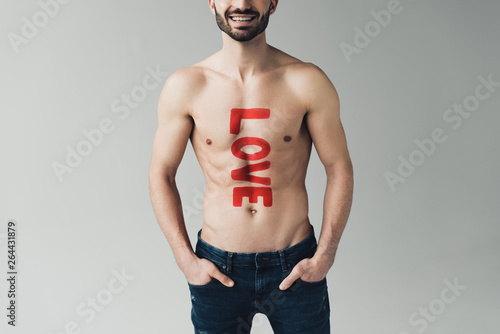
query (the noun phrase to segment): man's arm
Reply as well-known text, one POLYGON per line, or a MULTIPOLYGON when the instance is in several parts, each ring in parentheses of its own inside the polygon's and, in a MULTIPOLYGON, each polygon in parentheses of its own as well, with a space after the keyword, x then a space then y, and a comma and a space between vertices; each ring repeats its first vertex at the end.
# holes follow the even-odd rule
POLYGON ((308 129, 320 159, 326 171, 327 181, 323 210, 323 219, 321 232, 316 253, 311 259, 305 259, 297 264, 287 278, 282 282, 281 289, 286 289, 299 277, 307 281, 317 281, 323 279, 333 264, 337 249, 351 209, 353 189, 353 170, 347 146, 346 138, 340 119, 340 105, 338 95, 334 86, 325 74, 317 67, 310 65, 306 75, 307 78, 302 86, 308 111, 306 117, 308 129))
POLYGON ((157 220, 173 251, 177 264, 184 273, 189 283, 196 284, 205 284, 213 278, 220 280, 224 285, 231 286, 229 278, 221 273, 214 264, 205 259, 200 259, 194 253, 187 232, 183 215, 181 201, 175 180, 176 173, 185 151, 193 126, 193 120, 189 114, 190 106, 193 96, 201 83, 189 69, 181 69, 169 77, 162 91, 158 105, 158 127, 154 138, 153 151, 149 174, 150 194, 153 207, 157 220))

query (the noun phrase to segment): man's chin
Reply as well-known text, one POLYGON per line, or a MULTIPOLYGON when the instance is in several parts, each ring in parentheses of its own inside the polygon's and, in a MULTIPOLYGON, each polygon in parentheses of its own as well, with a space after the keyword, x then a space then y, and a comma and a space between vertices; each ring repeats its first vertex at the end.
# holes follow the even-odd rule
POLYGON ((254 39, 257 36, 236 36, 232 35, 234 36, 229 36, 234 40, 240 42, 248 42, 254 39))
POLYGON ((255 32, 250 31, 247 29, 233 29, 232 33, 228 35, 233 39, 240 42, 245 42, 250 41, 257 37, 257 36, 261 34, 255 34, 255 32))

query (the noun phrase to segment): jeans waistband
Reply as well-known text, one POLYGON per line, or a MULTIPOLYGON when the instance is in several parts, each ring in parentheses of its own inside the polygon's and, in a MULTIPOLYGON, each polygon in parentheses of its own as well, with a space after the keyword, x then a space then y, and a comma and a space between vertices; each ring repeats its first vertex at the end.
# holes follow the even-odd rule
POLYGON ((252 253, 231 252, 220 249, 209 244, 201 238, 201 228, 198 233, 198 239, 196 245, 196 252, 197 256, 208 259, 217 263, 224 268, 226 272, 230 273, 233 266, 256 267, 276 266, 280 265, 284 271, 290 268, 287 264, 296 262, 306 257, 312 257, 316 251, 317 243, 313 227, 311 224, 311 231, 310 235, 298 243, 287 248, 275 251, 252 253))

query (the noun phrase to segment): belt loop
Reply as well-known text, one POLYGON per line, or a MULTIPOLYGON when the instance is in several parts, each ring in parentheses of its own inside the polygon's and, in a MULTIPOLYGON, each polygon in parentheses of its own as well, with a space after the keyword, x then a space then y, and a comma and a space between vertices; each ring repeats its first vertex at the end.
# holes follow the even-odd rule
POLYGON ((282 270, 284 273, 287 269, 286 261, 285 256, 283 250, 279 250, 278 253, 279 251, 281 266, 282 266, 282 270))
POLYGON ((226 271, 227 269, 227 273, 231 273, 232 265, 232 258, 233 254, 232 252, 228 252, 227 259, 227 266, 226 271))
POLYGON ((201 243, 201 229, 200 229, 197 234, 197 240, 195 246, 195 254, 199 256, 199 250, 201 243))

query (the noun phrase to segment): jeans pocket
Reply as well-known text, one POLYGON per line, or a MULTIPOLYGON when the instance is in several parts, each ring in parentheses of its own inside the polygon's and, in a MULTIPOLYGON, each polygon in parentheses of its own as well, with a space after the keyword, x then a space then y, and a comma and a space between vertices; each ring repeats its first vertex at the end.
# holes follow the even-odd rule
MULTIPOLYGON (((201 258, 203 258, 211 262, 216 266, 219 271, 225 274, 226 274, 226 265, 217 261, 211 259, 205 256, 201 256, 197 255, 201 258)), ((210 281, 206 283, 202 284, 191 284, 191 283, 187 281, 188 286, 192 288, 201 288, 206 287, 212 284, 216 281, 219 281, 213 277, 212 277, 210 281)))
POLYGON ((301 284, 312 286, 318 285, 322 285, 326 283, 326 277, 324 277, 324 278, 318 281, 306 281, 300 278, 298 278, 298 282, 299 280, 301 284))
POLYGON ((210 281, 206 283, 202 284, 192 284, 187 281, 188 286, 191 288, 202 288, 206 287, 210 285, 216 281, 216 279, 212 277, 210 281))

